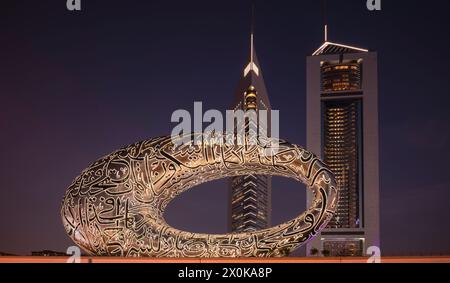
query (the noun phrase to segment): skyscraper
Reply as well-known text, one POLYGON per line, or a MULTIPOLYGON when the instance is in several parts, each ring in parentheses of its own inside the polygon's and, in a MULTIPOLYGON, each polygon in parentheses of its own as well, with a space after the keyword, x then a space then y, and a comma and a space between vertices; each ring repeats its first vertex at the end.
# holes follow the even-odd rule
MULTIPOLYGON (((247 175, 245 176, 234 177, 230 179, 229 228, 230 232, 243 232, 259 230, 270 227, 271 217, 271 176, 247 175)), ((261 69, 256 54, 254 47, 254 37, 252 32, 251 37, 249 62, 243 71, 243 75, 239 83, 236 91, 232 108, 235 111, 241 110, 248 111, 269 110, 268 121, 270 121, 270 115, 271 105, 268 96, 261 69)), ((267 134, 270 135, 270 123, 268 123, 267 134)))
MULTIPOLYGON (((339 189, 339 195, 337 213, 322 232, 307 245, 307 255, 314 249, 325 251, 332 256, 364 256, 369 246, 379 246, 379 171, 378 110, 377 53, 360 48, 329 42, 326 37, 324 44, 307 59, 307 148, 322 158, 335 174, 339 189)), ((307 195, 307 205, 309 206, 312 199, 311 195, 307 195)))

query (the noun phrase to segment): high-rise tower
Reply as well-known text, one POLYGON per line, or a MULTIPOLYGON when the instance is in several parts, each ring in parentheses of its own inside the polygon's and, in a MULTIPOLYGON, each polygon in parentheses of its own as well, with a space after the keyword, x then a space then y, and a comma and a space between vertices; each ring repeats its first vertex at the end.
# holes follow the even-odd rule
MULTIPOLYGON (((230 178, 229 230, 232 232, 254 231, 270 227, 271 217, 271 176, 247 175, 230 178)), ((249 62, 244 69, 242 76, 235 94, 234 101, 232 106, 234 111, 242 110, 249 111, 268 110, 268 121, 270 121, 270 113, 271 107, 263 77, 262 71, 257 58, 254 46, 254 36, 252 30, 250 41, 250 51, 249 62)), ((267 135, 270 135, 270 123, 267 123, 267 135)))
MULTIPOLYGON (((378 120, 378 94, 377 53, 360 48, 329 42, 327 38, 327 30, 325 29, 325 43, 307 59, 307 148, 322 158, 329 166, 335 175, 338 183, 339 193, 337 212, 335 216, 323 231, 307 245, 307 255, 313 250, 326 251, 332 256, 364 256, 369 246, 380 246, 379 235, 379 161, 378 120)), ((312 199, 308 194, 307 201, 308 207, 312 199)))

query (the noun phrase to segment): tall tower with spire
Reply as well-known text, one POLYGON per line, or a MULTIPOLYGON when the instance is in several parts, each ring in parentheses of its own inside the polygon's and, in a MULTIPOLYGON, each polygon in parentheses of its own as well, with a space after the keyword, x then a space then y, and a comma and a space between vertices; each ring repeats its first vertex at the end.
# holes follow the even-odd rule
MULTIPOLYGON (((342 44, 329 41, 327 26, 325 19, 325 41, 307 60, 307 148, 323 159, 332 170, 338 183, 339 195, 336 214, 325 229, 307 244, 307 254, 311 255, 313 250, 326 251, 331 256, 365 256, 368 248, 372 246, 380 247, 379 216, 379 158, 378 129, 378 80, 377 53, 366 49, 342 44)), ((308 192, 307 207, 311 205, 314 197, 308 192)))
MULTIPOLYGON (((229 216, 229 230, 232 232, 248 232, 263 229, 270 227, 271 221, 271 176, 251 175, 234 177, 230 179, 229 216)), ((240 110, 249 111, 268 110, 268 122, 270 118, 271 105, 268 96, 261 68, 255 51, 254 40, 254 17, 252 14, 252 28, 250 36, 250 49, 249 60, 244 69, 235 94, 232 109, 236 111, 240 110)), ((267 135, 270 136, 270 123, 267 124, 267 135)))

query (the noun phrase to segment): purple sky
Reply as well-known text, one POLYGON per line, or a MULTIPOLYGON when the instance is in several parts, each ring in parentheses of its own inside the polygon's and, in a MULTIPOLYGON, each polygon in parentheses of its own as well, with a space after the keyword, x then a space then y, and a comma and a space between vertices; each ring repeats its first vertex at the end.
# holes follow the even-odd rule
MULTIPOLYGON (((33 250, 50 249, 64 251, 72 243, 65 234, 59 215, 60 203, 66 188, 77 175, 93 161, 119 148, 140 140, 169 134, 173 126, 170 122, 172 112, 180 108, 193 110, 193 101, 203 101, 205 109, 226 109, 231 103, 234 90, 248 56, 249 1, 117 1, 83 0, 83 12, 73 13, 65 10, 65 1, 32 1, 3 0, 0 15, 0 146, 1 150, 0 169, 0 251, 27 255, 33 250)), ((448 0, 420 1, 382 1, 382 12, 368 12, 364 0, 334 0, 329 3, 330 40, 377 50, 379 54, 380 89, 381 189, 381 217, 382 253, 387 254, 450 253, 450 204, 449 151, 450 95, 448 86, 450 41, 448 37, 450 4, 448 0)), ((303 1, 257 1, 256 48, 273 107, 281 111, 281 137, 293 143, 305 145, 305 58, 322 44, 320 1, 303 1)), ((168 208, 167 221, 175 227, 201 232, 224 232, 226 228, 227 187, 223 180, 196 188, 176 200, 168 208)), ((277 178, 274 183, 274 224, 290 219, 304 210, 304 188, 293 181, 277 178)))

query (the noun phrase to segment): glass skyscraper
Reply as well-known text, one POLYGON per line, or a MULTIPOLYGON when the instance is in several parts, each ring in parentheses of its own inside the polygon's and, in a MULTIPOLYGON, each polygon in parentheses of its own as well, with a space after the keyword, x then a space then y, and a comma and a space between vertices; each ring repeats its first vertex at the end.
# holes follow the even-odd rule
MULTIPOLYGON (((369 246, 380 246, 379 237, 379 169, 378 146, 378 106, 377 53, 360 48, 333 43, 327 41, 307 59, 307 148, 323 158, 335 175, 338 184, 339 194, 336 214, 325 229, 307 245, 307 254, 311 254, 311 250, 316 249, 324 254, 332 256, 363 256, 369 246)), ((309 194, 307 199, 308 207, 312 199, 309 194)))
MULTIPOLYGON (((229 214, 229 228, 230 232, 248 232, 262 229, 269 228, 271 223, 271 177, 259 175, 248 175, 235 177, 230 179, 229 214)), ((245 112, 249 111, 268 110, 268 121, 270 121, 270 113, 271 107, 261 69, 254 49, 253 40, 253 35, 251 35, 251 45, 249 62, 244 71, 237 88, 232 106, 235 111, 241 110, 245 112)), ((267 123, 267 135, 270 135, 270 123, 267 123)), ((247 125, 246 129, 252 128, 247 125)))

